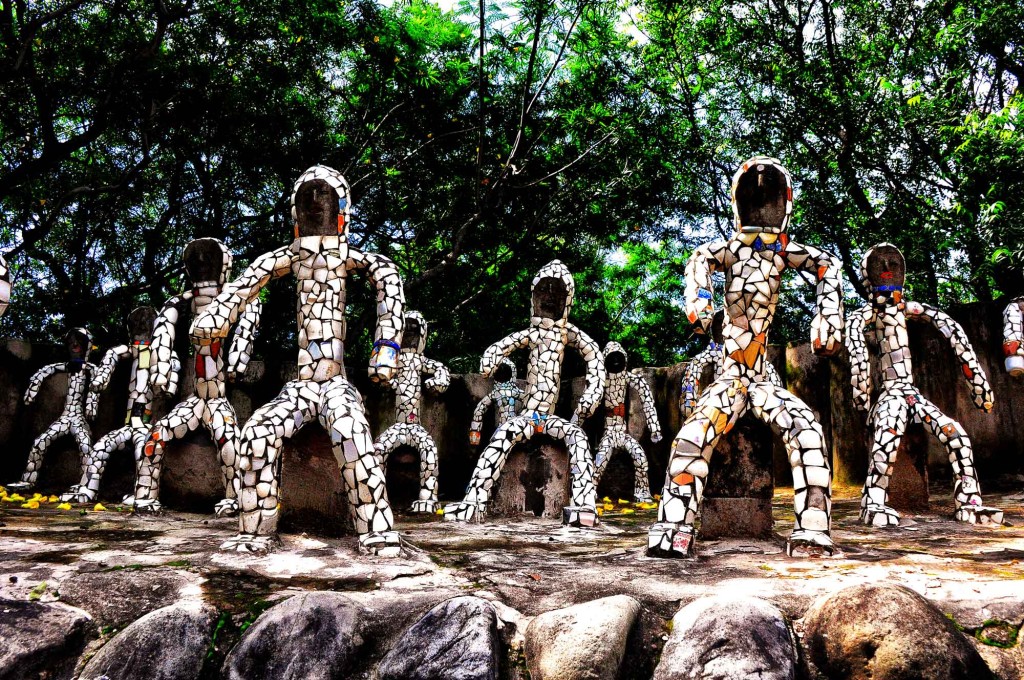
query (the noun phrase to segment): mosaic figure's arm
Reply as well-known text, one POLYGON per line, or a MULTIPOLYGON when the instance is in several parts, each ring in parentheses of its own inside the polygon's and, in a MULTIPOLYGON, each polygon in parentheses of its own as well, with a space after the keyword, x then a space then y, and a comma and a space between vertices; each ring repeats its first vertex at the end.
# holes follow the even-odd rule
POLYGON ((440 362, 430 359, 426 357, 422 357, 422 374, 433 376, 424 382, 425 387, 439 393, 446 391, 450 384, 450 373, 446 366, 440 362))
POLYGON ((90 389, 96 391, 102 391, 106 389, 118 362, 122 358, 128 357, 131 353, 130 348, 126 345, 120 345, 108 350, 104 355, 101 361, 94 369, 90 389))
POLYGON ((960 362, 961 370, 972 390, 972 397, 976 407, 985 411, 991 411, 994 400, 992 389, 985 373, 962 326, 946 313, 930 305, 909 301, 906 306, 906 315, 909 320, 929 322, 948 339, 960 362))
POLYGON ((192 292, 187 292, 181 295, 170 298, 164 305, 156 319, 151 344, 152 367, 150 369, 150 384, 155 394, 157 388, 166 391, 172 370, 171 361, 175 339, 177 321, 185 306, 192 298, 192 292))
POLYGON ((871 381, 869 355, 865 337, 865 326, 873 321, 874 315, 870 304, 850 312, 847 321, 847 328, 846 347, 848 352, 851 374, 851 382, 854 405, 859 410, 866 412, 870 408, 872 386, 871 381))
POLYGON ((662 439, 661 430, 653 394, 648 383, 641 373, 631 372, 626 376, 629 383, 635 390, 640 398, 644 415, 646 419, 650 433, 651 441, 656 443, 662 439))
POLYGON ((31 404, 37 396, 43 382, 48 378, 56 373, 66 371, 66 363, 54 363, 45 366, 35 373, 31 378, 27 389, 24 396, 24 404, 31 404))
POLYGON ((597 343, 584 332, 573 325, 569 324, 567 336, 567 346, 575 347, 580 353, 586 365, 586 386, 580 398, 571 421, 578 422, 592 415, 603 399, 607 376, 602 353, 597 343))
POLYGON ((252 355, 254 339, 259 326, 262 310, 262 302, 259 297, 256 297, 246 305, 239 318, 232 341, 228 358, 227 373, 228 380, 234 380, 245 373, 252 355))
POLYGON ((230 283, 226 284, 214 300, 194 318, 190 331, 193 341, 199 344, 207 344, 214 340, 226 338, 231 328, 272 278, 278 278, 290 272, 292 261, 294 256, 289 246, 284 246, 260 256, 240 275, 230 283))
POLYGON ((483 421, 487 411, 493 401, 492 392, 484 396, 477 404, 474 410, 470 430, 470 442, 475 445, 479 443, 479 436, 483 426, 483 421))
MULTIPOLYGON (((87 420, 93 420, 97 414, 100 394, 100 390, 95 388, 94 383, 90 382, 86 391, 85 416, 87 420)), ((83 368, 95 374, 98 368, 96 365, 86 362, 83 368)))
POLYGON ((787 264, 793 268, 811 272, 815 275, 817 280, 816 295, 817 310, 811 324, 811 341, 814 353, 828 356, 836 354, 842 346, 844 323, 844 310, 842 290, 843 283, 840 260, 828 253, 814 247, 790 241, 785 250, 787 264))
POLYGON ((694 332, 705 333, 709 330, 713 315, 713 295, 712 272, 722 268, 728 242, 720 240, 702 245, 692 253, 685 267, 685 275, 686 281, 684 289, 685 311, 690 322, 694 327, 694 332))
POLYGON ((481 359, 480 372, 485 376, 490 376, 500 363, 501 359, 514 351, 528 346, 531 339, 530 329, 524 329, 511 334, 494 343, 486 349, 481 359))
POLYGON ((1003 348, 1005 357, 1005 368, 1012 376, 1019 376, 1024 375, 1024 296, 1011 301, 1003 311, 1003 348))
POLYGON ((774 364, 765 357, 762 374, 762 380, 776 387, 785 388, 782 378, 779 373, 774 364))
POLYGON ((369 364, 369 378, 376 382, 389 382, 393 376, 398 364, 398 354, 404 326, 405 301, 403 284, 398 270, 394 262, 386 256, 349 249, 349 264, 351 269, 366 269, 366 275, 376 287, 377 317, 373 348, 369 364))
POLYGON ((165 388, 165 392, 170 395, 177 393, 180 381, 182 366, 178 354, 172 351, 171 356, 171 370, 167 385, 165 388))

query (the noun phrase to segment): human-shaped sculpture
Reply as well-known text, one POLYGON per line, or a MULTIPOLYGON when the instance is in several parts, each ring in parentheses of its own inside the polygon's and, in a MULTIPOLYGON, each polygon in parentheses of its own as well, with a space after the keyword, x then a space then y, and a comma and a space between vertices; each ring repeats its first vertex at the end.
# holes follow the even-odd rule
POLYGON ((466 521, 483 516, 493 486, 498 479, 507 456, 515 445, 540 433, 565 442, 568 449, 571 474, 571 505, 563 510, 563 523, 575 526, 593 526, 597 523, 594 467, 586 434, 576 423, 592 414, 602 398, 606 376, 599 346, 585 333, 568 321, 574 294, 574 283, 571 273, 560 260, 553 260, 540 269, 533 280, 531 326, 516 332, 489 346, 481 360, 480 372, 487 377, 494 372, 501 358, 520 348, 530 347, 524 412, 499 426, 480 456, 463 501, 445 506, 445 520, 466 521), (562 363, 566 346, 576 347, 586 364, 586 386, 571 422, 554 415, 559 393, 562 363))
POLYGON ((9 304, 11 293, 11 286, 9 268, 5 259, 0 253, 0 318, 6 311, 9 304))
POLYGON ((411 511, 415 513, 434 513, 438 506, 437 494, 438 490, 437 477, 438 466, 436 445, 431 436, 420 423, 420 409, 422 396, 421 375, 431 376, 425 383, 426 388, 442 394, 450 384, 449 372, 444 365, 423 355, 428 332, 427 322, 418 311, 410 311, 405 314, 405 320, 396 378, 391 383, 397 393, 396 400, 395 423, 389 427, 377 438, 374 447, 379 462, 385 471, 388 456, 400 446, 406 445, 416 449, 420 456, 420 472, 421 486, 418 499, 412 504, 411 511))
MULTIPOLYGON (((686 366, 683 373, 679 402, 679 409, 683 418, 688 418, 693 413, 698 397, 703 391, 701 380, 704 370, 708 365, 712 366, 712 383, 720 377, 725 360, 723 328, 725 317, 725 309, 718 309, 713 315, 711 325, 711 340, 706 348, 695 356, 686 366)), ((780 376, 772 363, 766 359, 763 363, 763 372, 762 379, 778 387, 784 387, 780 376)))
MULTIPOLYGON (((225 351, 225 337, 206 344, 193 341, 194 363, 194 393, 172 408, 168 414, 153 425, 137 467, 135 494, 123 500, 137 511, 158 511, 162 508, 158 499, 165 448, 168 442, 204 427, 208 430, 218 450, 225 487, 225 498, 216 504, 215 511, 218 517, 237 513, 236 486, 232 483, 237 471, 237 423, 233 407, 226 397, 226 379, 233 380, 246 372, 251 355, 254 336, 259 323, 261 305, 257 303, 249 307, 238 322, 229 352, 225 351), (225 352, 228 356, 226 372, 224 358, 225 352)), ((184 250, 183 259, 192 288, 166 302, 156 319, 151 349, 151 359, 155 364, 150 371, 151 386, 166 391, 172 387, 171 375, 174 371, 173 349, 178 319, 190 312, 195 317, 201 314, 222 290, 230 275, 232 257, 226 246, 215 238, 200 238, 189 243, 184 250)))
POLYGON ((790 241, 786 232, 792 209, 792 181, 778 160, 759 156, 746 161, 732 179, 732 203, 737 233, 730 239, 704 244, 693 253, 686 267, 685 307, 690 321, 706 329, 712 318, 712 271, 725 270, 725 305, 728 322, 723 326, 725 359, 720 376, 698 400, 693 414, 685 422, 674 440, 657 522, 649 531, 648 555, 663 557, 688 557, 694 555, 694 524, 703 494, 710 457, 719 438, 749 409, 783 438, 793 470, 796 526, 787 543, 787 554, 831 553, 835 550, 830 535, 831 477, 823 435, 812 411, 793 394, 764 380, 765 349, 785 269, 812 271, 817 277, 817 312, 812 322, 812 342, 815 352, 833 354, 841 347, 843 318, 839 261, 818 249, 790 241))
POLYGON ((1005 356, 1005 368, 1010 375, 1016 377, 1024 376, 1024 295, 1011 301, 1004 310, 1003 316, 1004 324, 1004 341, 1003 348, 1005 356))
MULTIPOLYGON (((138 307, 130 313, 127 320, 130 342, 110 349, 105 354, 93 378, 93 389, 98 391, 108 384, 119 360, 130 358, 132 362, 129 395, 125 425, 104 435, 92 447, 80 482, 60 497, 63 502, 90 503, 96 499, 101 479, 110 456, 118 450, 131 444, 136 464, 140 461, 150 428, 155 391, 150 381, 150 373, 154 365, 151 345, 157 313, 153 307, 138 307)), ((172 353, 172 368, 167 391, 170 395, 176 392, 180 366, 176 353, 172 353)))
POLYGON ((91 433, 88 421, 94 418, 97 410, 99 392, 107 385, 94 382, 93 378, 97 372, 97 366, 87 361, 92 347, 90 333, 84 328, 74 328, 65 335, 65 342, 69 355, 69 361, 50 364, 37 371, 32 377, 24 398, 25 404, 30 404, 35 400, 44 381, 56 373, 68 373, 68 383, 64 408, 59 418, 35 439, 30 451, 27 466, 19 481, 6 486, 11 490, 30 490, 36 485, 45 452, 54 440, 65 435, 73 436, 79 449, 81 468, 85 468, 90 454, 91 446, 91 433))
POLYGON ((241 431, 239 474, 235 482, 241 506, 239 535, 223 545, 223 549, 265 553, 274 545, 279 514, 281 452, 284 442, 310 421, 318 420, 328 433, 346 486, 361 550, 390 557, 400 553, 400 537, 393 530, 393 515, 385 490, 385 477, 376 457, 361 398, 346 378, 344 363, 345 318, 345 283, 349 272, 362 269, 376 287, 378 316, 369 369, 371 379, 386 382, 394 377, 403 329, 404 294, 401 278, 393 262, 385 256, 356 250, 347 243, 350 208, 348 184, 336 170, 317 165, 304 172, 294 185, 291 201, 295 232, 294 242, 258 257, 192 325, 192 335, 198 343, 217 343, 272 279, 291 273, 297 278, 298 379, 288 382, 277 397, 255 411, 241 431))
POLYGON ((970 440, 960 424, 940 411, 934 404, 921 395, 913 383, 911 357, 908 343, 907 320, 930 323, 950 341, 964 375, 972 389, 972 397, 976 407, 987 412, 992 409, 993 395, 986 376, 962 327, 945 313, 929 305, 906 300, 903 292, 906 268, 902 253, 893 244, 881 243, 868 250, 862 261, 862 278, 871 298, 868 304, 850 313, 848 321, 848 349, 850 356, 854 402, 858 409, 866 412, 871 404, 872 384, 865 332, 878 344, 880 355, 881 391, 869 413, 869 424, 872 435, 870 465, 861 500, 861 521, 879 527, 899 525, 899 514, 888 506, 888 487, 900 442, 911 417, 919 418, 947 450, 954 472, 955 520, 972 523, 1001 524, 1002 510, 983 506, 970 440))
POLYGON ((494 404, 496 425, 499 427, 516 416, 522 408, 523 392, 516 383, 516 366, 509 358, 502 358, 493 374, 494 384, 491 391, 478 402, 474 410, 469 439, 472 446, 479 445, 486 412, 494 404))
POLYGON ((626 401, 628 388, 632 386, 640 399, 653 444, 661 441, 662 436, 652 391, 642 375, 627 370, 627 355, 619 343, 613 341, 604 346, 603 357, 607 378, 604 393, 605 430, 595 452, 595 485, 599 482, 613 453, 617 450, 624 450, 631 455, 634 465, 634 498, 636 502, 649 502, 653 499, 650 493, 648 475, 648 464, 645 451, 636 439, 628 433, 626 419, 626 401))

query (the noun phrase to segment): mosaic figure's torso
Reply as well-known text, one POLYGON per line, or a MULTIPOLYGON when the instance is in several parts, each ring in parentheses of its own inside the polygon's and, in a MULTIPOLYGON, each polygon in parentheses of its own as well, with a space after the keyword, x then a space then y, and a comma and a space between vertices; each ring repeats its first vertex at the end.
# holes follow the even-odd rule
POLYGON ((536 338, 536 342, 531 347, 526 381, 525 400, 525 411, 530 412, 537 412, 550 415, 554 413, 559 394, 562 363, 568 336, 568 329, 562 325, 558 325, 544 318, 539 325, 535 323, 530 329, 531 339, 536 338))
POLYGON ((348 254, 348 245, 336 236, 313 236, 297 238, 290 248, 293 255, 291 270, 297 281, 297 314, 299 351, 298 364, 299 379, 323 382, 339 375, 344 376, 345 302, 345 288, 348 254))

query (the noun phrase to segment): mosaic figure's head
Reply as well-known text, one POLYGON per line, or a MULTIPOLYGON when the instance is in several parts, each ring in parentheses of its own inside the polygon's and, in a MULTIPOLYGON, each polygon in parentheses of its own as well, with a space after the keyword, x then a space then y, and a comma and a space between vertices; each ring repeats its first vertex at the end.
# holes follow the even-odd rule
POLYGON ((777 159, 763 156, 756 156, 743 163, 733 177, 732 188, 732 205, 737 233, 772 234, 782 234, 786 232, 793 206, 793 189, 790 175, 777 159))
POLYGON ((493 374, 494 380, 500 383, 506 383, 514 381, 516 379, 517 371, 514 363, 509 358, 503 358, 493 374))
POLYGON ((91 350, 91 346, 92 340, 90 332, 84 328, 78 327, 68 331, 64 339, 69 355, 72 360, 86 360, 91 350))
POLYGON ((418 353, 422 353, 425 349, 428 330, 428 326, 426 321, 420 312, 411 310, 405 311, 405 322, 403 333, 401 346, 403 350, 413 350, 418 353))
POLYGON ((214 238, 200 238, 192 241, 185 247, 183 257, 185 268, 191 283, 194 287, 202 283, 216 283, 222 285, 227 281, 230 276, 232 257, 230 252, 223 242, 214 238))
POLYGON ((627 356, 622 346, 618 342, 610 341, 605 347, 603 351, 605 370, 610 374, 617 374, 626 370, 627 364, 627 356))
POLYGON ((883 303, 890 300, 898 303, 902 301, 906 274, 906 265, 904 257, 897 247, 888 243, 881 243, 874 246, 866 252, 862 260, 861 269, 862 281, 869 292, 871 300, 877 303, 883 303))
POLYGON ((532 317, 543 318, 559 321, 567 321, 573 301, 575 286, 573 278, 567 267, 558 260, 553 260, 540 269, 532 281, 532 317))
POLYGON ((350 216, 350 188, 343 176, 331 167, 316 165, 306 170, 294 184, 291 199, 291 213, 295 228, 295 238, 310 236, 347 236, 348 225, 350 216))
POLYGON ((127 319, 127 327, 131 342, 136 343, 147 344, 151 343, 155 324, 157 316, 157 312, 153 307, 147 306, 135 308, 130 314, 127 319))
POLYGON ((711 334, 711 338, 713 342, 720 345, 724 343, 724 337, 725 309, 723 308, 715 311, 713 315, 710 330, 711 334))

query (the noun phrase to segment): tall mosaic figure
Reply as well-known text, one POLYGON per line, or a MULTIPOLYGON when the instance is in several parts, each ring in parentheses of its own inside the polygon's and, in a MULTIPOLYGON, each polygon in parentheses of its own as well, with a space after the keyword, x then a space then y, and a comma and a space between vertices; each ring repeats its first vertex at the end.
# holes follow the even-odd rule
POLYGON ((1004 326, 1003 333, 1004 339, 1003 348, 1005 356, 1005 369, 1011 376, 1018 377, 1024 376, 1024 295, 1011 301, 1004 310, 1003 316, 1004 326))
MULTIPOLYGON (((138 464, 134 496, 125 498, 124 502, 139 511, 158 511, 162 508, 158 499, 165 448, 168 442, 204 427, 208 430, 218 450, 226 496, 215 505, 217 516, 233 515, 239 509, 235 491, 237 423, 233 407, 226 397, 226 380, 232 380, 246 372, 262 307, 258 304, 249 308, 239 321, 228 353, 224 337, 206 344, 193 341, 194 365, 194 393, 172 408, 168 414, 153 425, 138 464)), ((167 301, 156 318, 151 349, 150 383, 153 390, 171 391, 174 368, 173 349, 178 319, 189 314, 198 317, 222 290, 230 275, 232 257, 226 246, 216 238, 200 238, 189 243, 182 254, 191 289, 167 301)))
POLYGON ((646 454, 639 442, 629 434, 626 421, 626 400, 629 387, 633 387, 640 399, 644 415, 650 431, 651 441, 655 443, 661 441, 662 435, 654 400, 650 387, 642 375, 627 370, 627 356, 621 345, 615 341, 607 343, 603 351, 604 366, 608 375, 604 395, 605 430, 595 452, 595 485, 599 482, 613 453, 618 450, 624 450, 632 457, 634 465, 634 497, 636 502, 649 502, 653 499, 650 493, 648 475, 648 464, 646 454))
POLYGON ((823 435, 811 409, 793 394, 764 380, 767 334, 775 312, 783 273, 787 268, 813 272, 817 279, 817 312, 812 322, 811 341, 817 353, 833 354, 841 347, 843 323, 840 263, 826 252, 788 240, 787 229, 793 205, 791 176, 776 159, 758 156, 745 162, 732 179, 732 204, 736 224, 733 238, 703 245, 692 254, 686 269, 686 309, 690 321, 706 329, 712 318, 712 272, 724 270, 726 322, 723 328, 725 358, 719 378, 702 395, 673 442, 657 523, 649 530, 648 555, 663 557, 689 557, 695 554, 694 524, 703 494, 710 459, 716 443, 748 409, 783 438, 793 470, 796 524, 786 548, 789 555, 835 551, 830 535, 831 477, 823 435))
POLYGON ((412 504, 411 511, 415 513, 434 513, 438 506, 438 472, 437 447, 431 436, 420 423, 420 410, 422 398, 422 386, 442 394, 450 384, 449 372, 444 365, 423 355, 428 333, 428 326, 422 315, 416 311, 410 311, 405 314, 405 321, 396 377, 391 383, 397 393, 396 400, 395 423, 386 429, 377 439, 373 447, 380 463, 385 470, 388 456, 400 446, 406 445, 416 449, 420 456, 420 472, 421 486, 418 499, 412 504), (421 386, 421 375, 431 376, 421 386))
MULTIPOLYGON (((106 434, 92 446, 80 483, 61 496, 62 501, 84 503, 91 502, 96 499, 104 470, 110 457, 115 451, 130 445, 133 451, 136 464, 141 460, 149 432, 155 391, 150 381, 150 373, 154 366, 151 344, 157 313, 153 307, 140 307, 130 313, 127 321, 130 343, 114 347, 106 352, 93 381, 98 385, 107 385, 120 359, 128 359, 132 361, 128 404, 125 425, 106 434)), ((177 355, 172 352, 171 362, 172 367, 167 388, 169 394, 176 392, 180 366, 177 355)))
POLYGON ((877 343, 880 353, 881 391, 869 413, 869 424, 872 435, 870 465, 861 500, 861 521, 873 526, 894 526, 899 524, 899 514, 888 506, 888 487, 900 442, 911 417, 919 418, 945 447, 954 470, 955 517, 959 522, 1001 524, 1002 511, 983 505, 970 440, 960 424, 940 411, 934 404, 921 395, 913 383, 911 356, 908 344, 907 320, 930 323, 949 340, 960 364, 961 371, 971 387, 974 405, 987 412, 993 408, 993 396, 987 378, 962 327, 945 313, 929 305, 906 300, 903 292, 906 268, 902 253, 892 244, 881 243, 868 250, 862 261, 862 277, 870 296, 870 303, 851 313, 848 320, 848 348, 850 356, 854 402, 858 409, 865 411, 871 406, 872 385, 865 329, 877 343))
POLYGON ((400 537, 393 530, 393 514, 386 494, 384 474, 376 458, 360 395, 346 378, 344 363, 345 315, 345 282, 350 271, 363 271, 376 287, 377 322, 369 369, 370 379, 387 383, 395 374, 403 329, 404 294, 399 271, 388 257, 351 248, 347 241, 350 210, 349 187, 338 171, 319 165, 306 170, 294 184, 291 201, 296 236, 292 243, 258 257, 193 323, 192 334, 198 344, 215 344, 226 336, 231 325, 253 304, 270 280, 292 273, 297 280, 298 379, 288 382, 277 397, 256 411, 242 429, 238 468, 241 474, 233 480, 241 504, 239 536, 224 544, 223 549, 265 553, 275 544, 278 519, 282 444, 306 424, 317 419, 330 436, 354 516, 360 550, 391 557, 400 553, 400 537))
POLYGON ((70 360, 47 365, 33 375, 24 397, 24 404, 31 404, 36 398, 44 381, 55 374, 68 373, 68 382, 64 408, 58 419, 36 438, 30 450, 27 466, 19 481, 7 485, 8 490, 30 490, 36 485, 45 452, 56 439, 66 435, 73 437, 79 450, 82 471, 86 468, 91 449, 91 433, 88 421, 96 416, 99 392, 107 386, 95 378, 102 377, 96 365, 87 361, 92 347, 90 333, 84 328, 74 328, 65 335, 65 342, 70 360))
POLYGON ((0 253, 0 318, 5 313, 9 305, 11 294, 11 287, 9 267, 3 255, 0 253))
POLYGON ((575 526, 593 526, 597 523, 594 466, 586 434, 576 423, 592 414, 602 398, 606 377, 599 346, 585 333, 568 321, 574 294, 574 282, 571 274, 561 261, 554 260, 541 268, 533 280, 531 326, 516 332, 489 346, 481 360, 480 372, 486 376, 494 372, 501 359, 515 350, 528 347, 530 351, 524 413, 499 426, 480 456, 463 501, 445 506, 445 520, 466 521, 483 516, 493 487, 509 454, 515 445, 542 433, 566 443, 571 473, 571 505, 563 510, 563 523, 575 526), (559 393, 562 363, 566 346, 578 349, 586 365, 586 385, 571 422, 554 415, 559 393))
POLYGON ((492 375, 494 383, 490 392, 479 400, 474 410, 470 428, 469 442, 473 447, 480 444, 485 415, 488 409, 493 405, 495 414, 496 426, 500 426, 518 415, 522 407, 524 391, 516 385, 516 377, 517 371, 514 363, 509 358, 502 358, 492 375))

